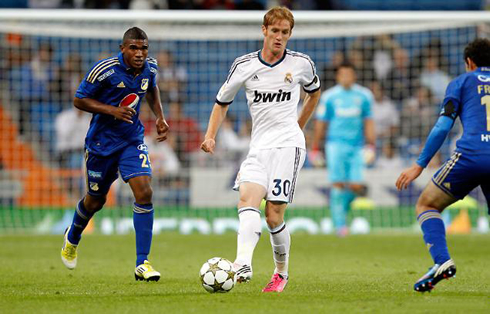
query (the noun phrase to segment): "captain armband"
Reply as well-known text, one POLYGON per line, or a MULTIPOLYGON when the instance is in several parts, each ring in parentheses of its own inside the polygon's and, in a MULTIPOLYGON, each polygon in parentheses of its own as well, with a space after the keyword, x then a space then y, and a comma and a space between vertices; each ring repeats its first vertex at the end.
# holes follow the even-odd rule
POLYGON ((440 116, 446 116, 454 120, 455 118, 456 120, 457 114, 455 108, 455 106, 452 100, 449 100, 443 107, 440 113, 440 116))

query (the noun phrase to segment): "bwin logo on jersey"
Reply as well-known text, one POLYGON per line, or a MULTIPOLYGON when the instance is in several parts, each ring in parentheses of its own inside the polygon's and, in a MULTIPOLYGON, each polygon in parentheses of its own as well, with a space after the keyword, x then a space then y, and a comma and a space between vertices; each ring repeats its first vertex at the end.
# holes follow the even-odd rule
POLYGON ((477 77, 478 79, 479 80, 483 82, 490 82, 490 77, 482 75, 478 75, 477 77))
POLYGON ((276 93, 261 93, 257 91, 254 91, 254 98, 253 102, 272 102, 287 101, 291 100, 291 92, 284 92, 280 90, 276 93))

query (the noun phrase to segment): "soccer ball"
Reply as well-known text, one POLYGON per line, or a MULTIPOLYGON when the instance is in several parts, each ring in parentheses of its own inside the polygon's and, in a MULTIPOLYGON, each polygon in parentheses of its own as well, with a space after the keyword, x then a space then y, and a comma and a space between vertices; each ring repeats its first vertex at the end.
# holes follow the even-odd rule
POLYGON ((218 257, 214 257, 205 262, 202 266, 200 270, 200 276, 202 285, 206 291, 212 293, 219 292, 221 293, 228 292, 234 287, 235 283, 235 274, 232 263, 228 260, 223 258, 218 257))

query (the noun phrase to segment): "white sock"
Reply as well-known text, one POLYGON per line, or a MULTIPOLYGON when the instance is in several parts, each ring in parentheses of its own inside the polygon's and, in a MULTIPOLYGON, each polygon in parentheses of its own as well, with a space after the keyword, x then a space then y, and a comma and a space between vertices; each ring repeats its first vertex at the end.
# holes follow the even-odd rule
POLYGON ((259 210, 255 208, 249 207, 245 207, 238 210, 239 218, 239 226, 237 238, 237 256, 235 262, 237 264, 243 265, 247 265, 251 266, 252 262, 253 252, 260 238, 262 224, 259 210))
POLYGON ((291 240, 289 231, 286 226, 284 222, 275 228, 271 229, 269 227, 270 235, 270 239, 272 247, 273 253, 274 262, 276 267, 274 273, 278 273, 283 276, 287 278, 288 274, 288 265, 290 248, 291 240))

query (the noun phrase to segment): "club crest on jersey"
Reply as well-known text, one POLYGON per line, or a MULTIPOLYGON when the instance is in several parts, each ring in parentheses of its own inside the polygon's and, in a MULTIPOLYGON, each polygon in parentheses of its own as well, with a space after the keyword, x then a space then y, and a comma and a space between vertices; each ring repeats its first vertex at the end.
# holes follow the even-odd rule
POLYGON ((286 73, 285 77, 284 82, 292 83, 293 82, 293 78, 291 73, 286 73))
POLYGON ((148 151, 148 148, 146 144, 141 144, 139 145, 138 145, 137 149, 141 151, 148 151))
POLYGON ((284 92, 280 90, 276 93, 258 92, 256 89, 254 92, 254 98, 253 102, 272 102, 287 101, 291 100, 291 92, 284 92))
POLYGON ((99 189, 98 183, 94 182, 90 182, 90 189, 94 191, 98 191, 99 189))
POLYGON ((139 97, 137 94, 133 93, 131 93, 124 97, 119 104, 120 107, 124 107, 127 106, 134 109, 137 105, 139 101, 139 97))
POLYGON ((141 85, 141 89, 144 91, 146 91, 148 88, 149 79, 145 79, 147 78, 143 79, 142 80, 141 85))

